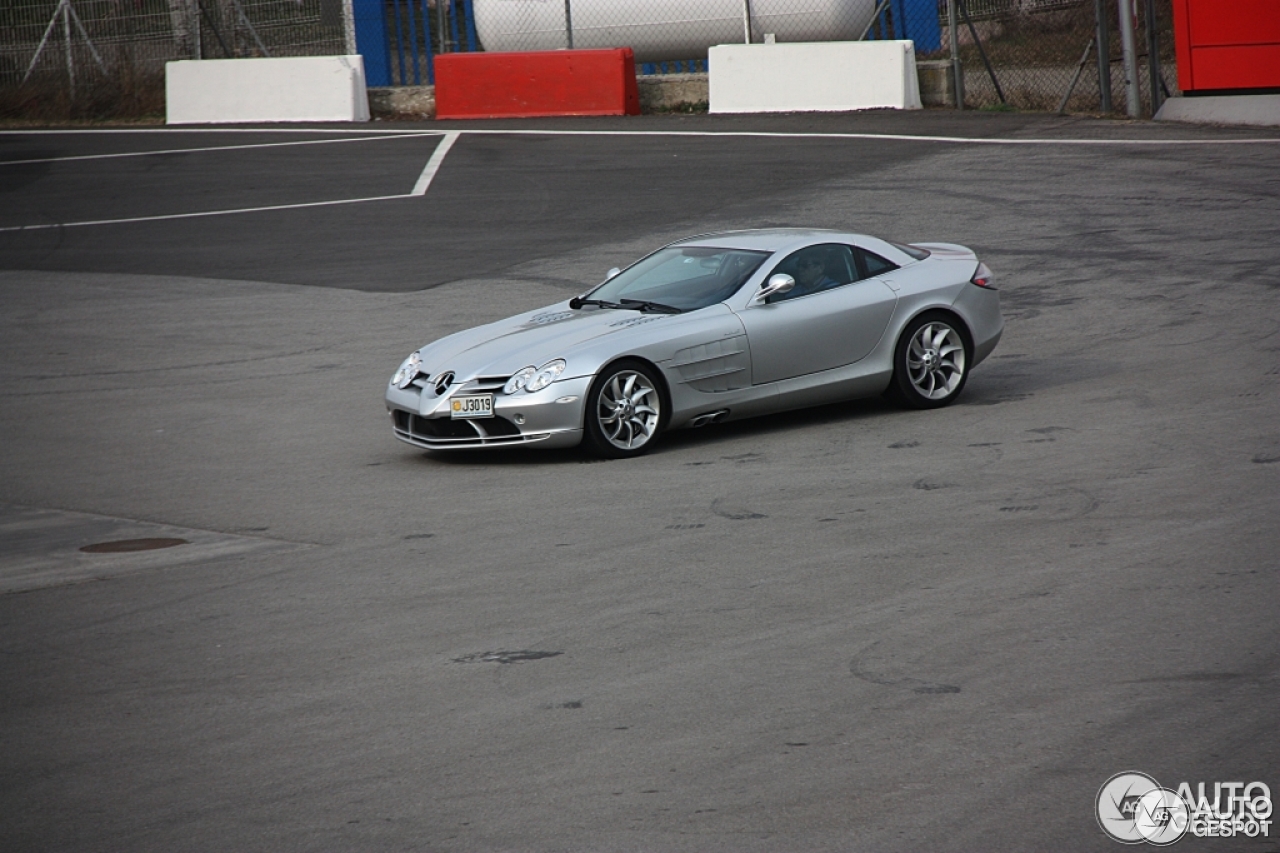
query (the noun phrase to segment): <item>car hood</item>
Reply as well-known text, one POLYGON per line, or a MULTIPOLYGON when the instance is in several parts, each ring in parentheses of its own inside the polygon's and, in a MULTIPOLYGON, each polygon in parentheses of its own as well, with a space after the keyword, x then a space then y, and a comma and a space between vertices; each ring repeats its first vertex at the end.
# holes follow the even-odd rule
POLYGON ((719 305, 682 315, 643 313, 637 311, 589 307, 570 309, 567 301, 450 335, 420 349, 424 370, 434 375, 453 370, 458 381, 479 377, 506 377, 527 366, 539 366, 553 359, 562 358, 569 362, 563 378, 590 375, 600 367, 599 345, 607 340, 605 359, 621 353, 640 339, 651 341, 655 333, 661 336, 697 315, 716 310, 729 311, 725 306, 719 305))

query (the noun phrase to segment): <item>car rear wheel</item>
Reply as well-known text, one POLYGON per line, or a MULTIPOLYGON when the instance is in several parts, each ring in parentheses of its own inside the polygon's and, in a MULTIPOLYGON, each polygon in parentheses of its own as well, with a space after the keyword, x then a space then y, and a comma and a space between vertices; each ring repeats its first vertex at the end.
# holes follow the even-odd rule
POLYGON ((929 313, 916 318, 907 327, 896 346, 891 393, 898 401, 912 408, 926 409, 943 407, 953 402, 962 390, 967 380, 972 348, 966 330, 954 317, 940 313, 929 313))
POLYGON ((597 455, 612 458, 624 458, 643 454, 654 443, 663 426, 664 406, 660 383, 651 368, 641 362, 628 360, 615 363, 600 374, 592 385, 587 402, 585 430, 588 448, 597 455))

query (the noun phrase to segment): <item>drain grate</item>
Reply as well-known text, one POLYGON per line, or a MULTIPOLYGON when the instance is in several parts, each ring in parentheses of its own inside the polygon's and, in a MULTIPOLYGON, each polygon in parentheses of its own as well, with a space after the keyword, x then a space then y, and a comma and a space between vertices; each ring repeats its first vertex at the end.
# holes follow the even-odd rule
POLYGON ((188 544, 188 540, 180 538, 165 538, 157 537, 108 541, 84 546, 78 549, 82 552, 91 553, 122 553, 155 550, 188 544))

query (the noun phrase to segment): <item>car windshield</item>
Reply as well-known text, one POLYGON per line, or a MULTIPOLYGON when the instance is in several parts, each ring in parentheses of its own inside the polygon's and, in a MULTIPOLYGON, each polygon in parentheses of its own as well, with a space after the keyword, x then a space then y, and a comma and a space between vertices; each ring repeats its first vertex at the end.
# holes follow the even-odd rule
POLYGON ((718 303, 733 295, 770 254, 769 252, 705 247, 667 247, 643 259, 603 284, 588 295, 588 299, 626 305, 628 300, 655 303, 684 311, 694 310, 718 303))

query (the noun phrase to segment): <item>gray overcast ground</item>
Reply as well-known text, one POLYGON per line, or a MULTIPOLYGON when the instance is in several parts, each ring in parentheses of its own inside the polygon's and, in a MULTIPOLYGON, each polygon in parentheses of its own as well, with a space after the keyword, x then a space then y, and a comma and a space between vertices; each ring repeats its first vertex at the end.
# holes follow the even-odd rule
MULTIPOLYGON (((652 130, 656 136, 463 134, 423 198, 0 233, 0 850, 585 851, 1121 850, 1095 823, 1094 795, 1112 773, 1140 769, 1166 784, 1261 780, 1280 792, 1280 526, 1280 133, 933 111, 915 114, 371 125, 353 130, 652 130), (561 299, 664 241, 703 230, 785 223, 972 245, 999 276, 1008 328, 1000 346, 949 410, 905 413, 875 399, 676 434, 639 460, 588 464, 571 451, 433 457, 393 441, 380 394, 400 358, 433 337, 561 299), (669 131, 848 133, 1103 141, 1100 145, 1015 145, 878 139, 668 135, 669 131), (141 537, 186 538, 188 545, 135 553, 85 554, 82 545, 141 537)), ((409 193, 438 140, 425 136, 102 159, 56 158, 329 139, 332 133, 0 133, 0 228, 298 204, 409 193)), ((1183 839, 1181 850, 1279 850, 1275 826, 1267 839, 1183 839)))

